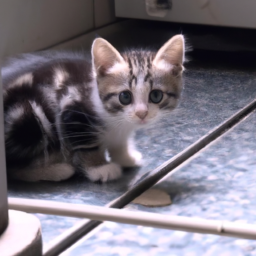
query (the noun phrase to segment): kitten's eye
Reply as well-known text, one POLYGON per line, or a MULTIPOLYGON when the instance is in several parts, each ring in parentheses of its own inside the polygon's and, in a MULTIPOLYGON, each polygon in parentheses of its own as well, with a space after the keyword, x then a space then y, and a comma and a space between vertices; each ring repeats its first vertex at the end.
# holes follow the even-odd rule
POLYGON ((120 93, 119 96, 119 100, 121 103, 121 104, 125 105, 129 105, 132 101, 132 97, 131 92, 127 91, 124 91, 120 93))
POLYGON ((163 97, 163 92, 159 90, 152 90, 150 93, 149 97, 151 101, 151 102, 156 104, 160 102, 161 102, 161 101, 163 97))

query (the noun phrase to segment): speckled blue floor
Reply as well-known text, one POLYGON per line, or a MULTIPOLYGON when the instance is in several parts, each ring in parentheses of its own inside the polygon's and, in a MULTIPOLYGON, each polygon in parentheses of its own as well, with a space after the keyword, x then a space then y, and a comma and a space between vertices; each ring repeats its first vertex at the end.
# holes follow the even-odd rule
MULTIPOLYGON (((224 220, 236 222, 256 224, 256 160, 255 156, 256 148, 256 113, 253 114, 221 138, 217 140, 209 147, 200 153, 189 163, 160 183, 156 187, 166 191, 172 198, 173 204, 169 206, 152 208, 131 204, 126 207, 127 210, 152 212, 183 216, 198 217, 215 220, 224 220)), ((83 255, 178 255, 189 256, 193 255, 222 256, 256 255, 256 241, 235 238, 219 237, 220 236, 188 233, 179 231, 169 231, 145 227, 126 225, 107 222, 103 225, 102 230, 64 255, 70 255, 74 256, 83 255)))
MULTIPOLYGON (((231 65, 224 65, 219 61, 213 63, 195 59, 188 64, 185 74, 185 88, 180 105, 176 110, 159 123, 157 127, 150 127, 137 133, 137 146, 144 156, 145 164, 140 170, 127 170, 121 180, 105 184, 95 184, 76 178, 60 183, 41 182, 36 184, 15 182, 9 184, 9 196, 20 197, 97 205, 105 205, 127 191, 132 184, 143 174, 155 168, 177 154, 224 121, 254 99, 256 95, 256 72, 231 65)), ((256 222, 253 215, 255 199, 255 177, 256 162, 254 158, 256 146, 255 133, 256 115, 253 114, 223 137, 199 154, 198 157, 157 186, 167 191, 172 196, 173 204, 167 207, 148 208, 131 204, 126 207, 131 210, 150 211, 166 214, 189 216, 223 220, 256 222)), ((167 255, 173 256, 186 255, 205 255, 209 256, 222 255, 256 255, 256 243, 253 241, 207 235, 193 234, 177 231, 171 231, 142 227, 138 227, 107 222, 103 225, 101 230, 65 255, 167 255)), ((50 216, 37 214, 42 224, 43 239, 45 244, 77 222, 79 219, 50 216)), ((109 40, 115 45, 115 37, 110 35, 109 40)))

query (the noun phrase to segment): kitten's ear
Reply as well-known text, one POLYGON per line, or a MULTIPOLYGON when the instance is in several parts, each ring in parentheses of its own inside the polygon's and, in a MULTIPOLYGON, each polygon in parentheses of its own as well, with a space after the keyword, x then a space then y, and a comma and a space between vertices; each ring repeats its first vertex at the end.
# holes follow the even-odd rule
POLYGON ((107 74, 111 67, 112 67, 116 64, 124 64, 125 62, 123 58, 117 50, 109 43, 105 40, 101 38, 96 38, 98 39, 95 39, 92 45, 92 51, 91 49, 93 62, 97 75, 103 76, 107 74))
POLYGON ((166 70, 166 71, 175 69, 175 73, 179 73, 183 70, 183 66, 182 65, 184 61, 184 51, 185 53, 184 37, 181 35, 177 35, 173 37, 162 46, 157 53, 153 61, 153 66, 154 64, 157 68, 166 70))

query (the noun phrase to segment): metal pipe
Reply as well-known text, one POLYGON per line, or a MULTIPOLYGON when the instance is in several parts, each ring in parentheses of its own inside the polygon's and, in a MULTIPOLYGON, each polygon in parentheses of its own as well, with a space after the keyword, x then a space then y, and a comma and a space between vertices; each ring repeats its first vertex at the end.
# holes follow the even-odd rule
POLYGON ((171 216, 145 212, 135 212, 109 208, 96 206, 66 203, 38 200, 13 198, 9 198, 9 208, 11 209, 24 211, 32 213, 39 213, 64 216, 82 218, 86 218, 103 221, 111 221, 121 223, 146 226, 158 228, 177 230, 199 233, 227 236, 236 237, 247 239, 256 239, 256 225, 245 224, 228 222, 224 221, 210 220, 178 216, 171 216))

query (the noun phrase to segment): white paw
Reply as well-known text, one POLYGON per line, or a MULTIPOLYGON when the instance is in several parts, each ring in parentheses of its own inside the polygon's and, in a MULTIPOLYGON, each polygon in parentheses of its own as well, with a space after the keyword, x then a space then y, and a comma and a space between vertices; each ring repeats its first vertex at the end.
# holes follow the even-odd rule
POLYGON ((122 173, 121 168, 118 164, 114 163, 110 163, 102 166, 91 168, 87 170, 86 174, 89 179, 94 182, 98 181, 105 182, 112 180, 115 180, 121 177, 122 173))
POLYGON ((141 166, 143 162, 142 161, 142 154, 138 151, 134 150, 124 155, 115 156, 112 160, 117 163, 119 164, 123 167, 130 167, 141 166))

